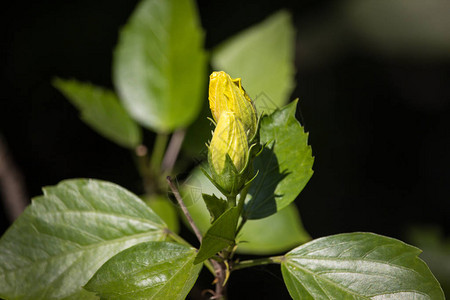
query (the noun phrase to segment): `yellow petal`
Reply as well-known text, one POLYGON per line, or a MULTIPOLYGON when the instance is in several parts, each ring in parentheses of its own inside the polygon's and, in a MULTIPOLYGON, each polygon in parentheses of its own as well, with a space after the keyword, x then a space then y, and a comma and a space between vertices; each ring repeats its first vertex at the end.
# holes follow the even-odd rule
POLYGON ((218 123, 223 112, 227 111, 235 113, 236 117, 240 119, 243 125, 244 130, 250 139, 256 131, 257 121, 257 117, 255 108, 250 98, 241 85, 241 78, 233 79, 226 73, 222 71, 217 72, 213 72, 210 76, 209 97, 210 108, 214 119, 218 123))
POLYGON ((224 111, 221 116, 218 122, 213 135, 210 145, 211 158, 212 166, 219 175, 225 167, 226 155, 228 154, 237 170, 240 171, 244 169, 247 160, 248 152, 248 141, 242 123, 233 112, 224 111))

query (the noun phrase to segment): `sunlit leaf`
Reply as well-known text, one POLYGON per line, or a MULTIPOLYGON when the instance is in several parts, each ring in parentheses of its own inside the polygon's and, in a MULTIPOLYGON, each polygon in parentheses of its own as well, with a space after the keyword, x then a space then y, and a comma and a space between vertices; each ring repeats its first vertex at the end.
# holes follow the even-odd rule
POLYGON ((150 208, 135 195, 114 184, 97 180, 76 179, 64 181, 55 186, 44 188, 44 195, 35 198, 32 203, 0 239, 0 296, 9 299, 60 299, 65 298, 86 299, 88 293, 81 289, 101 265, 114 255, 131 246, 148 241, 159 241, 165 238, 164 229, 165 225, 157 215, 152 212, 150 208))
POLYGON ((444 299, 444 295, 440 286, 425 263, 417 257, 422 251, 395 239, 369 233, 351 233, 331 236, 314 240, 287 253, 282 263, 282 269, 283 277, 290 294, 293 299, 386 299, 424 299, 435 300, 444 299))
POLYGON ((134 119, 147 128, 160 132, 168 132, 180 127, 188 126, 195 118, 199 112, 205 93, 204 88, 207 81, 206 66, 206 55, 203 49, 203 32, 200 26, 194 0, 143 0, 139 4, 126 25, 122 30, 119 37, 119 41, 114 53, 113 70, 114 82, 123 103, 134 119))
POLYGON ((294 87, 294 79, 295 71, 294 66, 295 34, 290 15, 287 11, 280 11, 262 22, 230 38, 213 51, 212 64, 215 70, 222 70, 230 74, 232 78, 240 77, 244 87, 254 101, 258 111, 269 113, 275 109, 286 104, 294 87))
POLYGON ((97 293, 103 299, 159 299, 163 300, 170 299, 185 299, 196 280, 203 264, 194 265, 193 263, 196 253, 196 249, 178 244, 166 242, 149 242, 137 245, 119 253, 106 262, 96 273, 86 285, 85 289, 97 293))
POLYGON ((257 219, 269 216, 274 213, 282 209, 294 201, 299 194, 303 189, 313 174, 312 166, 314 161, 311 148, 308 144, 308 135, 295 117, 297 102, 296 100, 261 120, 260 139, 262 144, 268 144, 259 156, 254 160, 254 169, 259 170, 259 174, 252 183, 248 192, 250 200, 246 203, 245 212, 250 219, 257 219))

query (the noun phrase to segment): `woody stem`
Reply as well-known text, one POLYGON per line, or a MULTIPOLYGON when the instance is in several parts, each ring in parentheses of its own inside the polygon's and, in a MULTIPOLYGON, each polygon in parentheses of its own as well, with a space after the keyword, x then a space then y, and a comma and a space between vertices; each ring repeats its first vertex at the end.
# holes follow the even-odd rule
POLYGON ((202 235, 191 216, 183 200, 177 188, 173 183, 170 177, 171 176, 167 176, 167 181, 170 188, 176 199, 187 219, 190 225, 198 239, 201 244, 202 241, 202 235))

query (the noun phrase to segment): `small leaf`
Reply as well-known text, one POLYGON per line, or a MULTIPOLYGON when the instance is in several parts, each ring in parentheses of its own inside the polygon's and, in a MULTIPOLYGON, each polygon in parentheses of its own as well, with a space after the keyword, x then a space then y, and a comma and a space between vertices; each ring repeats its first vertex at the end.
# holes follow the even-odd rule
POLYGON ((284 280, 293 299, 403 299, 444 299, 444 295, 440 286, 427 266, 418 256, 422 251, 398 240, 370 233, 351 233, 331 236, 314 240, 293 250, 286 254, 281 266, 284 280))
POLYGON ((203 194, 202 196, 207 208, 210 213, 211 217, 211 223, 212 223, 218 218, 227 210, 228 206, 227 201, 223 199, 219 198, 213 194, 214 195, 203 194))
POLYGON ((242 83, 246 90, 254 101, 258 112, 270 113, 287 102, 295 85, 294 74, 295 33, 290 14, 285 11, 280 11, 262 22, 240 33, 221 45, 212 54, 212 64, 215 70, 222 70, 228 73, 234 78, 242 78, 242 83))
POLYGON ((275 214, 263 219, 246 221, 242 231, 238 236, 238 244, 237 253, 264 255, 279 253, 291 249, 295 246, 311 240, 310 236, 305 230, 302 225, 298 211, 294 204, 291 204, 286 207, 275 214))
POLYGON ((202 267, 202 264, 194 265, 193 261, 196 254, 196 249, 175 243, 165 242, 147 242, 134 246, 123 251, 113 257, 104 264, 96 273, 84 288, 90 291, 95 292, 103 299, 159 299, 163 300, 168 299, 185 299, 195 282, 202 267))
POLYGON ((203 49, 203 34, 193 0, 144 0, 139 4, 126 25, 120 33, 119 41, 114 53, 113 70, 114 83, 125 107, 134 119, 147 128, 160 132, 168 132, 180 127, 186 127, 193 121, 199 112, 201 104, 204 98, 204 86, 207 81, 206 68, 206 55, 203 49))
MULTIPOLYGON (((303 227, 296 208, 288 206, 288 207, 269 217, 257 220, 248 220, 238 236, 239 245, 236 251, 240 253, 249 254, 271 254, 278 253, 301 243, 307 242, 310 238, 303 227)), ((210 226, 208 210, 202 198, 202 192, 210 194, 220 193, 217 189, 197 167, 191 174, 186 182, 182 185, 180 190, 185 201, 188 209, 196 224, 202 232, 206 232, 210 226)), ((183 221, 189 226, 184 218, 183 221)))
POLYGON ((220 217, 213 223, 206 233, 202 241, 202 243, 198 253, 194 261, 195 265, 211 257, 223 249, 234 244, 235 240, 235 236, 237 223, 239 218, 239 212, 238 207, 233 207, 228 210, 220 217))
POLYGON ((54 299, 71 298, 76 299, 85 298, 86 291, 81 289, 103 263, 116 254, 136 244, 149 241, 159 241, 165 238, 164 229, 165 225, 158 216, 151 211, 137 196, 114 184, 97 180, 78 179, 63 181, 56 186, 44 188, 44 195, 33 199, 32 203, 0 239, 0 296, 9 299, 23 298, 32 299, 54 299))
POLYGON ((156 196, 147 196, 141 197, 147 204, 164 222, 171 231, 175 233, 179 233, 179 223, 178 216, 176 208, 172 202, 168 198, 158 195, 156 196))
POLYGON ((53 81, 53 85, 80 111, 82 120, 103 136, 124 147, 133 149, 142 143, 142 133, 141 129, 130 117, 126 111, 121 105, 115 93, 109 90, 86 83, 79 82, 75 80, 65 80, 57 78, 53 81))
POLYGON ((261 144, 269 143, 262 152, 254 161, 254 169, 260 171, 250 186, 245 211, 249 219, 257 219, 266 217, 282 209, 295 200, 298 195, 303 189, 313 174, 312 166, 314 161, 311 148, 308 144, 308 135, 295 117, 297 101, 295 101, 278 110, 277 110, 269 116, 264 117, 261 121, 260 138, 261 144))

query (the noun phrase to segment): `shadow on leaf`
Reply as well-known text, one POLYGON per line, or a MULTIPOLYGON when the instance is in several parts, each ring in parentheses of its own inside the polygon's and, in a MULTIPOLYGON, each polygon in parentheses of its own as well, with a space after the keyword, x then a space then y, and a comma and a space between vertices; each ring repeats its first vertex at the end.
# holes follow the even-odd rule
POLYGON ((254 180, 251 185, 248 192, 250 199, 246 204, 244 213, 248 219, 258 219, 267 217, 277 212, 276 198, 284 196, 275 194, 275 190, 280 182, 290 174, 285 170, 281 172, 280 171, 278 159, 274 152, 275 143, 273 143, 271 147, 267 146, 258 157, 255 158, 254 163, 254 169, 259 171, 259 173, 254 180))

